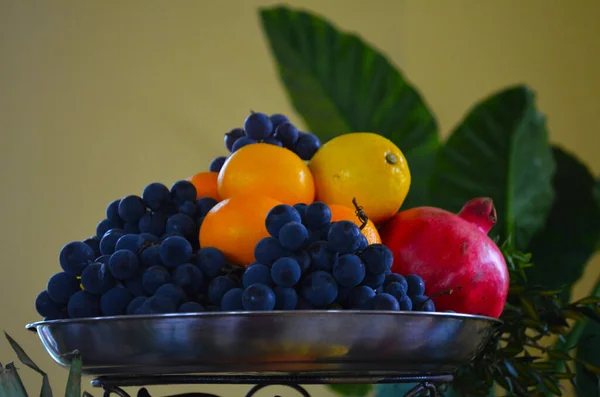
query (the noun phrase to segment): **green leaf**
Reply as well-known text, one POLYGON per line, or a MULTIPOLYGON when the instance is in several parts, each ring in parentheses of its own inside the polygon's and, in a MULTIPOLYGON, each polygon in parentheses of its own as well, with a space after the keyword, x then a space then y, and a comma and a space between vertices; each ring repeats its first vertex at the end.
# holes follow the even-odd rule
POLYGON ((516 86, 497 93, 476 105, 457 128, 453 131, 445 145, 440 149, 432 181, 431 197, 433 205, 455 212, 459 211, 466 202, 475 197, 492 197, 499 219, 491 234, 492 237, 501 236, 503 240, 512 235, 516 247, 521 250, 526 248, 530 237, 542 227, 553 200, 551 181, 555 168, 549 145, 544 116, 536 110, 534 93, 527 86, 516 86))
POLYGON ((572 357, 568 353, 558 350, 548 350, 547 353, 550 360, 572 360, 572 357))
POLYGON ((42 385, 40 393, 40 397, 51 397, 53 396, 51 388, 47 374, 38 367, 25 352, 21 346, 9 335, 5 331, 5 336, 12 348, 15 352, 20 361, 25 365, 42 375, 42 385))
POLYGON ((539 315, 534 306, 532 302, 528 299, 522 297, 518 298, 520 299, 521 306, 525 314, 527 314, 534 322, 533 326, 541 325, 541 323, 539 323, 539 315))
POLYGON ((600 303, 600 297, 590 296, 589 296, 576 301, 571 305, 592 305, 600 303))
POLYGON ((74 351, 71 356, 71 361, 69 374, 65 393, 65 397, 81 397, 81 377, 82 363, 81 356, 79 351, 74 351))
POLYGON ((413 177, 409 194, 402 208, 426 204, 428 186, 439 142, 436 121, 418 92, 390 62, 384 55, 355 35, 340 31, 328 21, 314 14, 281 6, 260 9, 262 26, 277 64, 278 70, 292 104, 304 120, 311 132, 319 136, 323 143, 341 134, 353 132, 375 132, 388 138, 400 148, 406 157, 413 177))
POLYGON ((600 208, 600 179, 597 179, 594 185, 593 192, 596 203, 599 208, 600 208))
POLYGON ((374 386, 367 384, 332 384, 327 386, 335 392, 343 396, 350 397, 363 397, 368 395, 372 390, 374 386))
POLYGON ((565 379, 569 380, 573 379, 576 375, 577 374, 565 372, 559 372, 557 373, 553 373, 552 376, 557 379, 565 379))
POLYGON ((582 314, 588 318, 592 320, 600 323, 600 315, 597 311, 592 309, 592 308, 584 306, 585 307, 579 307, 575 308, 576 311, 582 314))
POLYGON ((586 317, 584 315, 573 310, 567 309, 563 309, 562 312, 565 317, 565 318, 574 320, 578 321, 582 321, 585 320, 586 317))
POLYGON ((562 396, 562 393, 557 383, 552 379, 546 376, 542 376, 543 382, 543 384, 548 391, 557 396, 562 396))
MULTIPOLYGON (((570 331, 566 338, 562 337, 557 341, 555 345, 555 349, 563 351, 567 351, 579 345, 583 334, 586 328, 587 320, 585 322, 585 316, 576 322, 570 331)), ((592 289, 589 296, 594 297, 600 296, 600 278, 599 278, 592 289)), ((558 366, 557 369, 562 371, 563 367, 562 366, 558 366)), ((563 310, 563 314, 567 311, 563 310)), ((580 313, 576 313, 582 315, 580 313)))
POLYGON ((544 370, 550 371, 554 369, 555 368, 555 364, 551 362, 540 361, 538 362, 531 363, 529 367, 535 370, 540 371, 546 371, 544 370))
MULTIPOLYGON (((547 289, 542 287, 538 287, 524 288, 524 286, 523 285, 524 290, 527 294, 531 294, 545 296, 556 296, 560 295, 563 291, 563 290, 559 288, 557 289, 547 289)), ((509 289, 509 293, 512 293, 512 289, 509 289)))
MULTIPOLYGON (((593 190, 594 198, 599 209, 600 207, 600 179, 597 179, 593 190)), ((597 242, 596 251, 600 250, 600 237, 597 242)))
POLYGON ((591 320, 587 320, 580 338, 580 342, 577 349, 576 357, 578 361, 576 364, 576 380, 577 384, 576 393, 578 397, 596 396, 600 395, 600 376, 586 368, 583 362, 593 366, 600 367, 600 323, 591 320))
POLYGON ((588 363, 586 362, 582 362, 582 364, 585 368, 587 370, 597 375, 600 375, 600 366, 596 366, 588 363))
POLYGON ((25 389, 21 379, 16 368, 13 363, 8 363, 5 368, 0 369, 0 396, 15 397, 28 397, 25 389))
POLYGON ((586 265, 595 252, 597 243, 600 238, 600 208, 595 200, 593 191, 596 184, 594 177, 586 166, 573 155, 556 146, 552 148, 556 166, 556 172, 553 179, 553 185, 555 192, 555 199, 544 226, 533 238, 528 251, 533 253, 532 259, 535 265, 527 271, 528 278, 531 283, 542 284, 550 288, 566 286, 563 295, 563 300, 567 300, 573 285, 582 275, 586 265))

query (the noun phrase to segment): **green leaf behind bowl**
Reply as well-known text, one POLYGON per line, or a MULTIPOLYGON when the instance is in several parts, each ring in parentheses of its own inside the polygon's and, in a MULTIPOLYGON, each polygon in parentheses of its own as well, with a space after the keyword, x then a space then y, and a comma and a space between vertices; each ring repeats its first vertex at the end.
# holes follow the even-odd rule
POLYGON ((534 93, 527 86, 514 86, 497 93, 477 104, 454 131, 439 152, 432 179, 431 200, 434 205, 457 213, 470 198, 484 196, 493 198, 499 220, 490 235, 499 235, 503 241, 507 236, 512 236, 517 248, 525 249, 532 235, 542 228, 553 200, 552 178, 555 166, 548 140, 544 116, 536 110, 534 93))
POLYGON ((410 191, 402 209, 425 204, 427 200, 428 185, 439 143, 436 120, 417 91, 390 62, 384 55, 355 35, 342 32, 324 19, 308 12, 279 7, 260 9, 262 25, 278 67, 279 73, 292 103, 310 130, 324 142, 342 134, 353 132, 374 132, 386 137, 399 147, 407 158, 412 178, 410 191))

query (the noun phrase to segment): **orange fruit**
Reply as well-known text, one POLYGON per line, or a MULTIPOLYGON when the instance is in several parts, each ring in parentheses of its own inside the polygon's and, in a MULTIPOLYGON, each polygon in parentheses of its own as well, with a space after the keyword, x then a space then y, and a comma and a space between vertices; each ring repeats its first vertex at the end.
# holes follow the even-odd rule
MULTIPOLYGON (((329 207, 331 211, 332 215, 332 222, 347 220, 351 221, 360 227, 361 226, 361 222, 355 214, 355 210, 349 207, 337 204, 330 204, 329 207)), ((377 244, 381 243, 381 239, 377 229, 374 223, 369 219, 366 226, 361 230, 362 234, 366 237, 369 244, 377 244)))
POLYGON ((247 266, 255 261, 254 248, 261 239, 269 236, 265 224, 267 213, 275 206, 282 203, 274 199, 263 195, 249 194, 235 196, 222 201, 212 208, 203 220, 199 233, 200 247, 213 247, 219 249, 233 265, 247 266))
POLYGON ((245 194, 258 194, 267 196, 286 204, 293 205, 297 203, 313 203, 315 192, 313 177, 308 167, 301 158, 288 149, 265 143, 257 143, 245 146, 233 153, 225 162, 218 176, 218 191, 222 200, 245 194))
POLYGON ((197 199, 204 197, 210 197, 218 201, 220 200, 218 192, 217 179, 218 181, 218 173, 214 172, 200 172, 186 179, 189 181, 195 186, 197 193, 197 199))

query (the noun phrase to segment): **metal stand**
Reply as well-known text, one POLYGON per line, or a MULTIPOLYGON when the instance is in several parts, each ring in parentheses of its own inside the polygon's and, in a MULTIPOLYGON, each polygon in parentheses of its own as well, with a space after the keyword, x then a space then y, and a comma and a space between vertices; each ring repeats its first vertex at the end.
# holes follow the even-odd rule
MULTIPOLYGON (((350 384, 389 384, 416 383, 418 384, 403 397, 429 396, 430 397, 439 396, 438 386, 451 383, 453 376, 449 374, 405 375, 380 376, 346 375, 330 374, 332 375, 309 375, 295 376, 279 375, 267 376, 227 375, 218 376, 202 375, 151 375, 129 376, 103 376, 95 379, 90 383, 95 387, 100 387, 104 389, 104 397, 115 395, 121 397, 132 397, 121 388, 126 387, 142 387, 136 397, 151 397, 147 390, 142 386, 164 385, 219 384, 255 384, 244 397, 253 397, 259 391, 270 386, 286 386, 295 390, 301 397, 310 397, 308 391, 300 385, 350 384)), ((199 393, 186 393, 178 397, 220 397, 212 394, 199 393)))

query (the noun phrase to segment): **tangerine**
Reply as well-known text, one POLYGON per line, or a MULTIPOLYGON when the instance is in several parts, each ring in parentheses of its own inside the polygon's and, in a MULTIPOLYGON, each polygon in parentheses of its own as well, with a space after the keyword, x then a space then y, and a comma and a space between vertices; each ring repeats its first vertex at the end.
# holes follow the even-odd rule
POLYGON ((300 157, 288 149, 265 143, 255 143, 243 147, 232 154, 223 165, 218 177, 218 192, 222 200, 249 193, 268 196, 285 204, 292 205, 299 203, 313 203, 315 190, 313 177, 308 167, 300 157))
POLYGON ((274 199, 264 195, 253 194, 235 195, 220 202, 210 210, 203 220, 199 233, 200 247, 213 247, 219 249, 233 265, 247 266, 255 261, 254 248, 261 239, 269 236, 265 224, 266 215, 272 208, 281 203, 274 199))
POLYGON ((200 172, 186 179, 190 182, 195 186, 197 193, 197 199, 204 197, 210 197, 218 201, 220 200, 218 192, 218 187, 217 183, 218 177, 218 172, 200 172))
MULTIPOLYGON (((351 221, 360 227, 362 223, 358 218, 356 214, 354 209, 343 205, 337 204, 331 204, 327 206, 329 207, 331 211, 332 217, 331 221, 334 222, 343 220, 347 220, 351 221)), ((381 239, 378 231, 374 223, 369 219, 365 227, 361 231, 363 235, 367 238, 369 245, 373 244, 377 244, 381 243, 381 239)))

